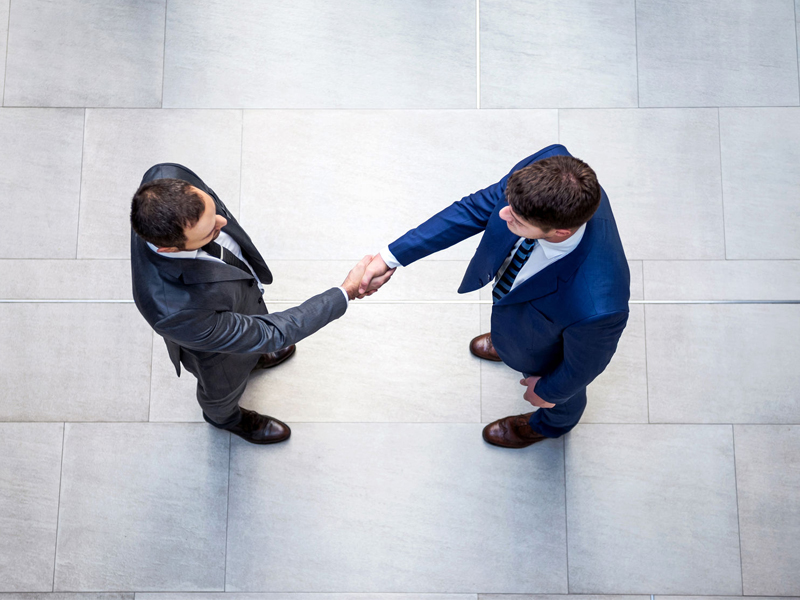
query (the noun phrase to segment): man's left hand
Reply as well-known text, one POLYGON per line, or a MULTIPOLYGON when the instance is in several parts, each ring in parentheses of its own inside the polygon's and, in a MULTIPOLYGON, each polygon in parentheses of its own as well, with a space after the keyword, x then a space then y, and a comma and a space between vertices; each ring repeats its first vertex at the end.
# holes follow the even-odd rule
POLYGON ((534 392, 534 387, 541 377, 539 376, 532 376, 525 379, 521 379, 520 384, 527 387, 527 389, 523 396, 524 399, 529 402, 535 407, 542 408, 552 408, 556 404, 545 401, 534 392))

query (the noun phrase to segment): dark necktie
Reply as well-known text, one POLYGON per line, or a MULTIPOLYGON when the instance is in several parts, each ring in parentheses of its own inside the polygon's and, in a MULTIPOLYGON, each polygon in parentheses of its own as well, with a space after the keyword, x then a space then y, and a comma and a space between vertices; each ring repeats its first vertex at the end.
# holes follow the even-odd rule
POLYGON ((201 248, 202 250, 215 257, 220 259, 227 264, 237 267, 248 274, 251 277, 253 277, 253 273, 246 264, 236 256, 233 252, 214 241, 212 241, 201 248))
POLYGON ((525 239, 519 246, 500 279, 495 286, 492 296, 495 303, 501 299, 510 291, 514 281, 536 244, 536 239, 525 239))

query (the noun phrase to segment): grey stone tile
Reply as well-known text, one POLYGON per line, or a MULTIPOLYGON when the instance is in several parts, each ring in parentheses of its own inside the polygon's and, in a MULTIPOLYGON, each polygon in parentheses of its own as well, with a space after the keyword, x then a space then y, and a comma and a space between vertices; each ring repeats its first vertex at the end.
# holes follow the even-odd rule
POLYGON ((649 400, 651 422, 692 423, 796 423, 800 421, 800 374, 796 367, 800 354, 800 307, 793 305, 657 305, 646 307, 649 400))
MULTIPOLYGON (((675 596, 655 595, 654 597, 659 600, 742 600, 742 595, 734 596, 695 596, 689 595, 675 596)), ((788 600, 793 597, 787 596, 773 597, 763 596, 759 596, 758 600, 788 600)))
POLYGON ((721 4, 712 0, 703 0, 676 5, 655 0, 637 0, 638 63, 640 106, 741 106, 798 105, 797 53, 792 0, 772 0, 756 3, 745 0, 737 0, 721 4))
POLYGON ((26 260, 0 259, 0 280, 2 284, 0 295, 5 299, 104 299, 127 300, 132 298, 130 264, 129 260, 26 260))
POLYGON ((563 445, 555 439, 516 452, 487 445, 481 438, 481 424, 470 424, 295 424, 291 441, 265 450, 235 439, 232 443, 227 577, 225 586, 228 591, 271 590, 431 593, 520 592, 566 593, 567 589, 564 508, 563 445), (530 569, 531 556, 547 556, 547 569, 530 569), (305 474, 298 486, 298 473, 305 474))
POLYGON ((611 589, 618 593, 641 593, 649 591, 678 594, 741 594, 741 581, 732 431, 730 426, 580 425, 566 439, 566 469, 570 591, 574 593, 594 593, 611 589))
POLYGON ((631 259, 724 259, 723 216, 720 177, 717 111, 713 109, 665 109, 657 110, 560 110, 560 141, 576 156, 588 162, 595 170, 610 199, 627 257, 631 259))
POLYGON ((199 424, 67 424, 65 439, 55 586, 56 591, 104 590, 181 591, 222 590, 224 585, 226 518, 230 435, 199 424))
POLYGON ((0 242, 0 258, 75 258, 78 221, 84 115, 82 110, 59 109, 47 110, 2 108, 0 112, 0 163, 4 164, 0 176, 0 205, 6 224, 0 242))
POLYGON ((10 0, 0 0, 0 98, 2 98, 4 91, 6 56, 8 27, 10 0))
POLYGON ((650 299, 667 300, 787 300, 800 299, 800 261, 736 260, 714 261, 645 261, 644 266, 646 298, 650 299))
POLYGON ((768 109, 720 109, 723 188, 725 210, 726 256, 730 259, 800 259, 800 213, 797 200, 800 183, 800 174, 796 167, 800 158, 800 108, 772 108, 768 109), (755 223, 761 231, 769 231, 767 243, 760 243, 754 230, 755 223))
MULTIPOLYGON (((480 381, 478 360, 469 354, 468 343, 479 331, 478 305, 382 305, 353 302, 344 317, 299 343, 296 356, 279 367, 252 376, 242 400, 244 406, 290 421, 361 422, 391 421, 410 422, 480 422, 480 381)), ((274 311, 291 306, 274 304, 269 308, 274 311)))
POLYGON ((574 0, 552 4, 542 0, 511 1, 507 0, 482 0, 480 4, 481 48, 481 108, 591 107, 637 107, 637 85, 635 6, 633 0, 574 0))
MULTIPOLYGON (((642 306, 632 305, 628 324, 620 340, 617 351, 607 369, 587 389, 588 402, 581 423, 648 423, 647 378, 645 344, 644 311, 642 306)), ((521 397, 525 390, 519 382, 522 375, 503 364, 481 361, 481 394, 482 422, 490 422, 509 415, 531 412, 534 408, 521 397)), ((490 307, 482 306, 482 323, 490 323, 490 307)))
MULTIPOLYGON (((242 193, 242 221, 265 256, 277 259, 305 259, 354 260, 381 250, 384 246, 458 199, 499 181, 519 161, 557 140, 557 110, 513 111, 249 111, 245 112, 242 193)), ((436 255, 437 259, 469 260, 477 247, 478 236, 436 255)))
POLYGON ((0 305, 0 329, 3 333, 0 345, 0 380, 4 381, 4 392, 0 397, 0 421, 65 421, 80 420, 103 421, 143 421, 147 419, 149 388, 151 341, 150 329, 132 305, 108 304, 60 304, 27 303, 0 305))
POLYGON ((201 409, 196 398, 197 380, 193 375, 182 368, 180 377, 176 376, 176 371, 170 360, 167 349, 162 337, 157 334, 153 333, 153 346, 152 355, 149 421, 154 422, 204 422, 201 409))
POLYGON ((0 423, 0 526, 2 530, 0 537, 0 591, 51 591, 53 578, 53 560, 55 552, 63 433, 64 424, 0 423))
POLYGON ((228 592, 219 594, 171 594, 167 593, 155 594, 135 594, 139 600, 478 600, 477 594, 431 594, 427 593, 415 594, 346 594, 328 593, 324 592, 316 593, 290 592, 262 593, 246 593, 240 594, 228 592))
POLYGON ((139 0, 132 2, 121 0, 99 0, 88 4, 79 0, 17 0, 11 12, 6 73, 5 106, 65 106, 158 107, 161 101, 165 8, 165 0, 139 0))
POLYGON ((567 600, 571 599, 580 600, 650 600, 650 596, 624 595, 600 595, 578 594, 552 595, 512 594, 514 595, 504 594, 478 594, 478 600, 567 600))
POLYGON ((746 595, 800 595, 800 508, 797 501, 800 491, 800 425, 787 426, 735 426, 734 431, 742 551, 743 589, 746 595))
MULTIPOLYGON (((644 298, 643 271, 642 261, 633 261, 629 260, 628 262, 630 273, 630 300, 640 300, 644 298)), ((479 290, 480 300, 491 300, 492 289, 491 285, 487 285, 479 290)))
POLYGON ((78 252, 78 258, 128 258, 130 254, 130 202, 146 170, 159 162, 172 162, 182 164, 197 174, 212 188, 231 211, 238 216, 241 148, 241 111, 141 110, 88 110, 87 117, 78 252))
POLYGON ((433 3, 413 0, 400 4, 384 0, 371 3, 345 0, 329 5, 306 0, 291 2, 247 0, 233 4, 220 0, 173 0, 168 3, 164 107, 320 108, 475 108, 476 100, 475 1, 448 0, 433 3), (225 40, 221 43, 209 44, 208 39, 225 40))
POLYGON ((7 593, 2 595, 3 600, 134 600, 134 593, 85 593, 63 592, 48 592, 46 593, 7 593))

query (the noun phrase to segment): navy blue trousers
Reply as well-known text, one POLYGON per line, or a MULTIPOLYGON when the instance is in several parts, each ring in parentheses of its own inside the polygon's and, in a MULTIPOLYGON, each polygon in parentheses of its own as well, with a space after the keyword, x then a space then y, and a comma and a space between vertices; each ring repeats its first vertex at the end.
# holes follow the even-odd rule
POLYGON ((540 408, 530 417, 529 424, 533 430, 549 438, 557 438, 569 432, 579 421, 585 409, 587 401, 586 388, 582 390, 566 401, 551 408, 540 408))

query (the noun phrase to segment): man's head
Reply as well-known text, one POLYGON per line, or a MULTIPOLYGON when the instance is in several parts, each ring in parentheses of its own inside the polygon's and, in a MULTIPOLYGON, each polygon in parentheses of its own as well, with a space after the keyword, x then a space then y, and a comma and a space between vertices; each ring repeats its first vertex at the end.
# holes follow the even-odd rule
POLYGON ((507 223, 510 230, 516 234, 531 239, 551 239, 559 241, 567 238, 590 219, 599 206, 601 195, 600 187, 594 172, 584 161, 568 156, 555 156, 538 161, 513 173, 507 182, 506 196, 509 206, 501 209, 500 215, 507 223))
POLYGON ((210 195, 182 180, 176 179, 158 179, 142 185, 133 197, 131 209, 131 224, 135 232, 146 241, 158 247, 159 252, 174 252, 198 249, 218 237, 220 230, 228 223, 225 218, 216 214, 215 204, 210 195))

